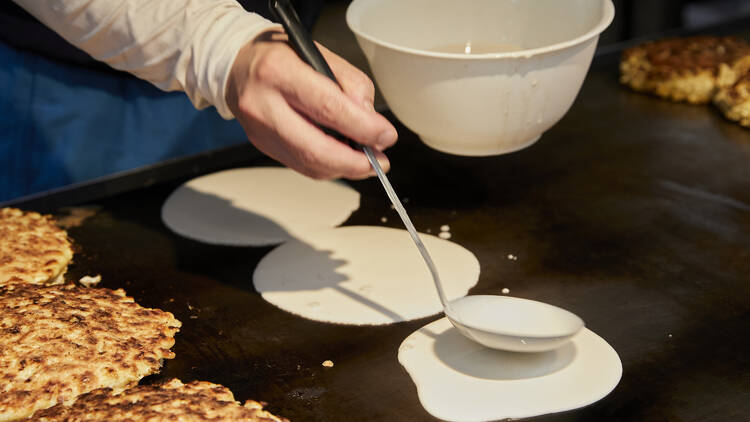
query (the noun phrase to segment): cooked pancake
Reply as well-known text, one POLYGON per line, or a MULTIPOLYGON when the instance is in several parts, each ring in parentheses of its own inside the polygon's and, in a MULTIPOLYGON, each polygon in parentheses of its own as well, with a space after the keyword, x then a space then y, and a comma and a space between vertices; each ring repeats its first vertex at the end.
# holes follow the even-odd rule
POLYGON ((672 38, 649 42, 627 49, 623 53, 620 65, 620 82, 639 92, 651 93, 663 98, 695 104, 709 103, 717 91, 718 83, 724 73, 730 71, 733 64, 743 57, 750 55, 750 44, 741 39, 732 37, 694 36, 696 37, 672 38))
POLYGON ((275 416, 264 410, 262 404, 249 400, 243 406, 235 400, 231 391, 225 387, 207 382, 195 381, 185 384, 176 378, 162 385, 148 385, 134 387, 118 394, 107 388, 99 389, 81 396, 71 407, 60 405, 37 412, 30 420, 46 422, 63 421, 67 422, 86 421, 146 421, 153 422, 178 420, 183 422, 214 421, 279 422, 288 420, 275 416))
POLYGON ((174 336, 181 324, 170 312, 141 307, 121 289, 115 290, 78 287, 74 285, 56 286, 39 286, 23 283, 0 286, 0 422, 28 417, 35 411, 61 403, 72 404, 79 395, 98 388, 109 387, 117 392, 134 385, 144 376, 154 373, 161 367, 163 359, 173 358, 174 354, 169 349, 174 345, 174 336))
POLYGON ((729 120, 736 121, 742 126, 750 128, 750 57, 746 57, 738 61, 732 68, 732 72, 727 72, 727 76, 721 85, 713 100, 716 105, 729 120))
POLYGON ((73 255, 70 242, 65 231, 56 226, 52 217, 34 212, 25 212, 12 208, 1 208, 0 213, 0 276, 0 285, 12 282, 22 282, 38 284, 57 284, 63 282, 63 276, 73 255))

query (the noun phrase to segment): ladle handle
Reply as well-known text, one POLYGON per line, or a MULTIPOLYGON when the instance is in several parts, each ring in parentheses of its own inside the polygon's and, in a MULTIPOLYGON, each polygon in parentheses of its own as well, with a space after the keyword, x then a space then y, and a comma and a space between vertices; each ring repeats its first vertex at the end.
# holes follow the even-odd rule
POLYGON ((293 48, 300 56, 305 61, 318 72, 325 75, 338 84, 338 82, 328 64, 314 43, 308 32, 302 24, 295 10, 289 0, 269 0, 269 7, 271 12, 281 23, 288 35, 293 48))
MULTIPOLYGON (((310 34, 302 24, 290 0, 269 0, 269 9, 272 14, 283 26, 289 38, 289 42, 298 55, 315 70, 329 78, 341 87, 339 83, 327 62, 315 44, 310 34)), ((371 149, 360 144, 344 136, 332 129, 325 127, 320 127, 324 132, 342 141, 347 143, 353 148, 361 150, 369 157, 374 158, 374 154, 371 149)), ((379 167, 377 160, 375 164, 379 167)))
MULTIPOLYGON (((290 43, 300 57, 318 72, 328 77, 341 86, 324 58, 316 46, 311 36, 302 24, 290 0, 269 0, 269 8, 271 12, 281 23, 289 37, 290 43)), ((354 148, 360 149, 364 152, 382 184, 389 198, 393 204, 431 272, 441 303, 446 310, 449 305, 444 292, 436 267, 394 190, 376 158, 374 153, 370 147, 359 144, 328 128, 322 128, 329 134, 348 143, 354 148)))

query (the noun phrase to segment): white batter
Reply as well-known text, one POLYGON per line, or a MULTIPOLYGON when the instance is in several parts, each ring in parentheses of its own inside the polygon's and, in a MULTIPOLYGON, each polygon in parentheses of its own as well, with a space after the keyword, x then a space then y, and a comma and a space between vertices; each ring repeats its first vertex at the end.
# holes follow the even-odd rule
POLYGON ((162 219, 170 229, 183 236, 207 243, 238 246, 260 246, 277 244, 291 238, 304 237, 315 231, 336 226, 343 222, 359 207, 360 195, 353 189, 339 182, 313 180, 286 168, 274 167, 252 167, 223 171, 196 178, 182 185, 171 194, 162 208, 162 219))
POLYGON ((486 348, 462 336, 445 317, 426 326, 407 337, 399 348, 398 357, 416 385, 422 406, 433 416, 448 421, 483 421, 530 417, 579 408, 600 400, 613 390, 621 378, 622 364, 613 348, 593 332, 585 328, 569 343, 554 351, 541 353, 512 353, 486 348))
MULTIPOLYGON (((421 318, 439 313, 443 310, 428 269, 407 231, 384 227, 350 226, 321 231, 305 240, 291 240, 273 250, 259 262, 253 277, 255 287, 265 300, 286 311, 317 321, 365 325, 385 324, 421 318)), ((469 251, 457 244, 422 233, 421 238, 433 258, 442 280, 446 295, 449 300, 463 296, 477 283, 480 269, 478 259, 469 251)))

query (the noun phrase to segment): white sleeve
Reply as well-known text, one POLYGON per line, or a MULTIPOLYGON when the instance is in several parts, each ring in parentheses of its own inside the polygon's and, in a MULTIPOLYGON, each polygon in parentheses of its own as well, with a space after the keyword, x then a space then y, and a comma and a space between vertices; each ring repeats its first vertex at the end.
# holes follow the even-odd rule
POLYGON ((97 59, 116 69, 126 71, 152 83, 164 91, 183 90, 198 109, 213 104, 223 118, 233 118, 225 99, 226 83, 232 65, 240 48, 263 31, 278 26, 258 15, 246 11, 234 0, 13 0, 68 41, 97 59))

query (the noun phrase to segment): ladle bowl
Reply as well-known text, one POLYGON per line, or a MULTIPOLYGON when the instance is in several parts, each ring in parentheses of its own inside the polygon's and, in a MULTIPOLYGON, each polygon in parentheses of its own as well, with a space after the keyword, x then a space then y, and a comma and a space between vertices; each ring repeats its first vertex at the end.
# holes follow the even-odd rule
POLYGON ((519 352, 541 352, 553 350, 562 346, 573 338, 584 326, 583 319, 566 310, 543 302, 507 296, 483 295, 470 295, 449 301, 445 309, 445 315, 461 334, 489 348, 519 352))

